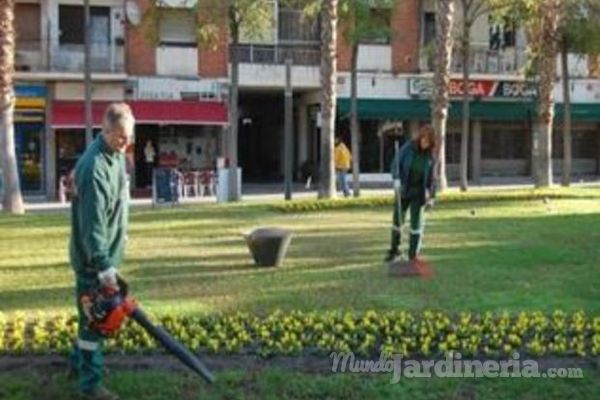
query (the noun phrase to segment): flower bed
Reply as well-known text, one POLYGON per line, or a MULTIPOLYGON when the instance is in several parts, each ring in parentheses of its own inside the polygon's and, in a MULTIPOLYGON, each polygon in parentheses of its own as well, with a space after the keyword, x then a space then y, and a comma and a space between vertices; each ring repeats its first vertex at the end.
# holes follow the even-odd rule
MULTIPOLYGON (((534 356, 597 356, 600 352, 600 317, 591 317, 582 312, 567 314, 558 310, 550 315, 539 312, 523 312, 515 315, 486 313, 482 314, 461 313, 454 315, 428 311, 420 313, 367 311, 363 313, 337 312, 305 312, 295 311, 288 313, 277 311, 264 317, 243 313, 213 315, 194 317, 164 317, 154 319, 162 325, 176 338, 193 350, 208 353, 274 355, 328 354, 333 351, 351 351, 363 355, 373 355, 381 351, 412 356, 440 357, 452 352, 458 352, 467 357, 503 357, 516 351, 534 356)), ((65 353, 70 349, 77 327, 75 317, 63 315, 26 317, 19 313, 9 318, 0 314, 0 355, 65 353)), ((138 325, 130 322, 117 337, 108 341, 107 348, 111 352, 134 353, 157 352, 157 344, 138 325)))

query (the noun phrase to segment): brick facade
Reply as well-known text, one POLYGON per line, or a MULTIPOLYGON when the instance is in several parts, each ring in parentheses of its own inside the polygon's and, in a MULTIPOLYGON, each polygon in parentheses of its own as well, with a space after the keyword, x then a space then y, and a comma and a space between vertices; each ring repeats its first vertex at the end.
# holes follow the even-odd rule
MULTIPOLYGON (((341 24, 338 25, 337 38, 337 66, 338 72, 347 72, 351 71, 352 53, 352 49, 350 45, 347 41, 344 36, 344 28, 341 24)), ((338 22, 340 21, 338 18, 338 22)))
POLYGON ((392 15, 391 19, 392 31, 391 39, 392 51, 392 69, 394 73, 409 73, 418 72, 419 62, 420 22, 421 19, 420 12, 419 0, 397 0, 392 15))
POLYGON ((228 69, 229 57, 228 44, 229 40, 227 32, 225 29, 221 29, 221 33, 216 44, 210 46, 206 45, 199 45, 198 50, 198 72, 201 78, 219 78, 228 76, 228 69))
MULTIPOLYGON (((141 25, 136 27, 127 24, 126 31, 126 69, 128 74, 146 76, 156 74, 156 51, 155 47, 146 36, 147 34, 141 25)), ((137 0, 142 14, 148 10, 151 0, 137 0)))

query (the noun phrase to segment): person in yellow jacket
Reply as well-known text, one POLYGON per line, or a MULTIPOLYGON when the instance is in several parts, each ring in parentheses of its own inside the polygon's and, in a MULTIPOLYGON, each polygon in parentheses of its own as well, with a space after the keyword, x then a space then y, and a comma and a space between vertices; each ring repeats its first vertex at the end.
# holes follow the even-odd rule
POLYGON ((347 180, 347 173, 351 167, 352 156, 349 150, 339 136, 335 140, 334 158, 336 174, 338 185, 341 189, 345 197, 349 197, 350 192, 347 180))

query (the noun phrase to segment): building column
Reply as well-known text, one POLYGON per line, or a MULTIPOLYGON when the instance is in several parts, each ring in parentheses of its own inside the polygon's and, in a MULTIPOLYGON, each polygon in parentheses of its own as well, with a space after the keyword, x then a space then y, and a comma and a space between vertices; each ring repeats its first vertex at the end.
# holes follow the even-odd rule
POLYGON ((301 173, 300 168, 304 162, 308 160, 308 141, 309 131, 308 114, 308 107, 306 102, 300 101, 298 108, 298 128, 296 133, 298 139, 297 141, 298 145, 297 149, 298 161, 298 166, 297 170, 299 176, 301 173))
POLYGON ((482 135, 482 124, 481 120, 474 120, 472 124, 472 145, 471 152, 472 150, 471 159, 471 178, 474 184, 478 185, 481 183, 482 163, 481 151, 482 135))

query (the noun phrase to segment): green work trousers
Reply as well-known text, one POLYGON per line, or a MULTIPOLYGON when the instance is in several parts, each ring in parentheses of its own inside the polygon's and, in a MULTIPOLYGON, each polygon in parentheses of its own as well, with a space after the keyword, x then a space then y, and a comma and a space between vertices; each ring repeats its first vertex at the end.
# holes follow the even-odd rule
POLYGON ((410 210, 410 228, 409 259, 413 259, 419 254, 424 230, 424 203, 416 196, 414 197, 402 198, 400 202, 400 216, 398 211, 398 207, 394 207, 393 224, 390 253, 399 254, 399 249, 401 241, 401 228, 405 221, 406 212, 410 210))

